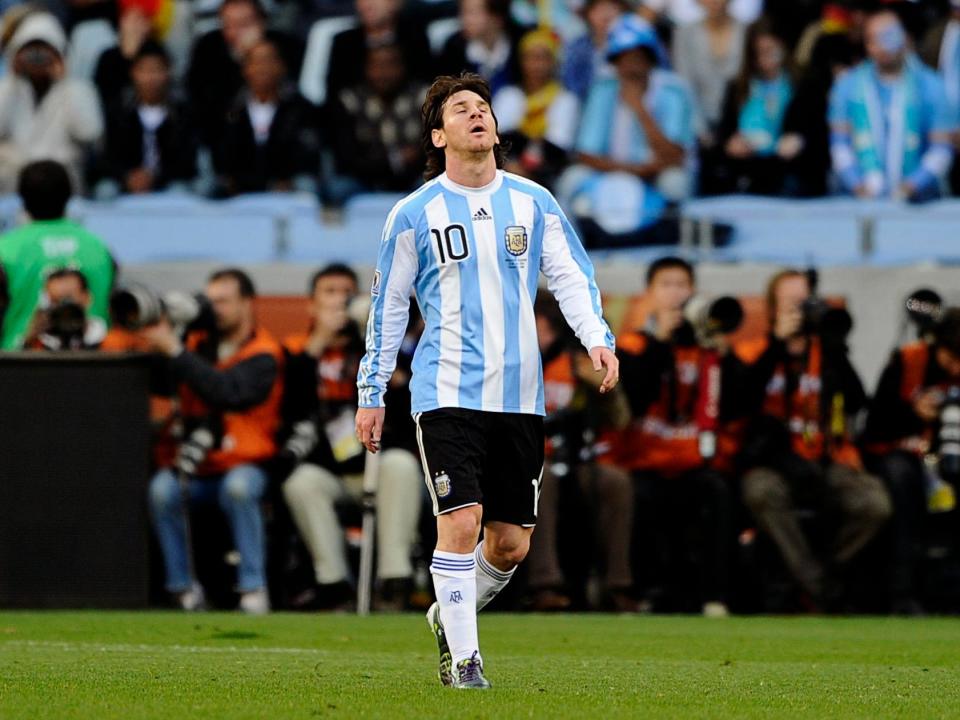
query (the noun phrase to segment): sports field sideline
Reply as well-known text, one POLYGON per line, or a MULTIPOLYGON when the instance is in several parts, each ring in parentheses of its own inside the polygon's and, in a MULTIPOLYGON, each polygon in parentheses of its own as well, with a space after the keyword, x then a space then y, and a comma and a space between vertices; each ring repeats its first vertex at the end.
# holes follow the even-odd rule
POLYGON ((712 621, 696 617, 670 617, 481 615, 485 661, 493 692, 456 691, 440 688, 435 678, 435 648, 421 616, 275 615, 259 618, 228 614, 65 612, 0 613, 0 718, 312 718, 317 717, 448 718, 791 717, 936 718, 960 717, 960 619, 736 618, 712 621))

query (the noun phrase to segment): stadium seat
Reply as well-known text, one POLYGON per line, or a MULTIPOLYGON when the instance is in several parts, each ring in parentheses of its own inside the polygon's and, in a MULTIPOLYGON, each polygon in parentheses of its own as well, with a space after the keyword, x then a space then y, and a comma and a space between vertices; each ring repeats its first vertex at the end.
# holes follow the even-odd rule
POLYGON ((315 104, 322 105, 326 99, 326 82, 330 55, 333 39, 336 34, 356 26, 357 20, 352 16, 326 18, 316 21, 310 29, 299 84, 301 94, 315 104))
POLYGON ((80 23, 74 27, 70 35, 70 49, 68 65, 68 72, 71 77, 81 79, 92 80, 95 72, 98 61, 103 51, 117 44, 117 33, 107 20, 90 20, 80 23))
POLYGON ((123 211, 90 207, 81 218, 85 226, 105 241, 120 264, 201 260, 235 263, 263 263, 275 261, 278 255, 276 225, 273 216, 263 213, 226 213, 209 210, 186 213, 123 211))

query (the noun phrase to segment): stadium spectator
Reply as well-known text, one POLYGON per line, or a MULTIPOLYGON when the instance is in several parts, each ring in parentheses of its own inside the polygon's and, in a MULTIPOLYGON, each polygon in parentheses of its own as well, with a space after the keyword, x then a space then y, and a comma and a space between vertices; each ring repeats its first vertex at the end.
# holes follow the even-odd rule
POLYGON ((854 63, 851 44, 845 36, 835 33, 825 35, 816 43, 813 56, 799 80, 791 110, 784 122, 802 138, 802 146, 798 156, 794 159, 792 179, 796 184, 792 190, 797 196, 813 197, 827 195, 831 165, 830 148, 830 133, 827 121, 829 92, 836 79, 850 68, 854 63))
POLYGON ((216 332, 192 331, 183 344, 166 319, 139 332, 151 350, 169 358, 169 371, 178 384, 184 431, 175 466, 162 469, 152 479, 149 490, 149 506, 166 565, 166 587, 185 611, 204 608, 204 589, 192 575, 186 511, 180 483, 185 481, 190 504, 218 504, 228 520, 239 557, 237 588, 240 594, 240 609, 253 615, 269 612, 265 565, 265 540, 260 502, 269 481, 262 465, 276 455, 276 436, 280 422, 283 353, 281 347, 264 329, 256 327, 254 313, 255 290, 251 279, 241 270, 225 269, 212 274, 205 289, 216 319, 216 332))
POLYGON ((219 10, 221 28, 209 32, 198 39, 193 48, 187 78, 187 84, 191 108, 200 129, 202 141, 212 148, 222 136, 227 112, 244 83, 241 63, 252 47, 267 38, 278 50, 284 65, 291 77, 299 77, 303 54, 303 43, 293 36, 266 28, 266 15, 258 0, 223 0, 219 10))
MULTIPOLYGON (((960 109, 960 0, 951 0, 950 6, 951 10, 949 15, 931 27, 925 37, 921 47, 921 55, 925 62, 933 68, 938 69, 943 79, 946 95, 953 109, 960 109)), ((950 183, 954 195, 960 193, 960 163, 954 163, 951 168, 950 183)), ((955 130, 951 137, 955 155, 960 146, 960 131, 955 130)))
POLYGON ((424 158, 420 142, 420 108, 426 93, 426 87, 407 73, 401 48, 397 45, 387 45, 368 50, 366 58, 366 72, 364 81, 356 86, 342 89, 332 103, 331 114, 334 140, 331 144, 335 162, 335 174, 324 181, 326 199, 332 206, 341 206, 351 195, 361 192, 386 191, 410 191, 416 187, 422 174, 424 158))
POLYGON ((319 136, 317 111, 286 78, 286 70, 279 48, 273 41, 264 39, 248 49, 242 63, 245 86, 236 97, 227 114, 223 134, 214 154, 214 166, 220 179, 221 191, 229 195, 241 193, 291 191, 316 192, 319 167, 319 136))
MULTIPOLYGON (((629 411, 623 394, 619 390, 604 396, 598 392, 600 381, 587 355, 578 349, 552 296, 539 292, 535 304, 538 341, 543 362, 547 447, 538 503, 537 529, 531 540, 528 583, 533 592, 532 609, 538 611, 563 610, 572 606, 567 582, 561 567, 558 529, 561 493, 573 491, 584 497, 595 527, 605 596, 601 604, 620 612, 636 612, 639 606, 632 596, 633 579, 630 562, 633 510, 633 490, 630 475, 610 463, 597 463, 593 457, 597 450, 591 437, 596 433, 614 433, 624 428, 629 420, 629 411)), ((588 547, 590 538, 580 538, 588 547)), ((578 513, 578 523, 583 521, 582 513, 578 513)))
MULTIPOLYGON (((311 435, 318 439, 312 449, 301 453, 301 462, 283 484, 283 493, 298 529, 312 556, 317 587, 297 601, 325 608, 343 606, 351 599, 350 574, 343 531, 334 506, 345 498, 361 498, 365 453, 353 433, 353 419, 357 405, 356 375, 363 350, 362 332, 347 310, 358 291, 356 274, 347 266, 335 264, 321 269, 312 277, 310 304, 311 326, 309 332, 288 338, 284 343, 288 358, 286 395, 288 447, 297 447, 296 435, 304 436, 303 421, 316 425, 311 435)), ((410 447, 413 442, 412 423, 406 421, 407 438, 397 438, 388 428, 385 434, 376 499, 377 517, 377 572, 382 600, 402 609, 412 589, 412 555, 423 496, 422 470, 410 447)), ((390 387, 391 400, 402 414, 405 382, 398 376, 390 387)), ((395 414, 388 418, 388 426, 397 427, 395 414)), ((409 373, 409 357, 413 352, 407 352, 407 367, 397 374, 409 373)))
POLYGON ((672 57, 675 71, 689 83, 696 98, 704 125, 700 130, 701 137, 711 139, 721 116, 724 93, 727 84, 737 76, 743 61, 745 26, 730 15, 728 0, 699 0, 705 11, 705 17, 701 21, 679 25, 676 29, 673 38, 672 57))
POLYGON ((687 196, 691 183, 689 168, 690 153, 694 140, 694 104, 685 83, 673 73, 657 67, 660 45, 651 25, 633 15, 623 15, 611 29, 607 52, 617 71, 617 78, 600 79, 594 83, 583 112, 577 140, 574 146, 576 164, 563 174, 557 184, 558 197, 580 222, 584 234, 589 237, 588 221, 608 235, 625 235, 636 232, 654 223, 660 218, 667 201, 677 201, 687 196))
MULTIPOLYGON (((640 0, 639 9, 641 14, 652 22, 658 22, 669 23, 677 26, 687 24, 700 22, 708 16, 710 11, 702 0, 640 0)), ((731 16, 744 25, 751 23, 758 18, 763 8, 763 0, 729 0, 731 16)))
POLYGON ((50 273, 46 278, 43 297, 30 325, 25 341, 25 348, 30 349, 52 351, 97 349, 106 337, 107 325, 102 319, 88 314, 93 300, 85 275, 77 270, 65 268, 50 273))
POLYGON ((494 95, 503 87, 517 82, 520 76, 516 46, 519 30, 511 24, 509 0, 459 0, 459 14, 463 28, 448 39, 438 60, 440 74, 457 75, 464 71, 475 72, 487 80, 494 95))
POLYGON ((782 194, 791 163, 803 149, 803 139, 788 123, 796 124, 798 115, 808 110, 793 106, 794 85, 787 62, 787 49, 782 39, 775 34, 770 23, 762 20, 748 27, 745 40, 744 61, 737 78, 727 85, 722 114, 717 128, 715 150, 704 154, 701 187, 703 192, 777 195, 782 194))
POLYGON ((886 197, 920 201, 938 196, 952 160, 951 136, 957 125, 940 78, 925 66, 910 52, 905 31, 896 15, 888 10, 871 15, 866 27, 867 60, 839 78, 831 91, 829 113, 833 166, 844 191, 862 198, 886 197))
POLYGON ((560 73, 564 86, 573 93, 582 101, 586 100, 590 88, 595 80, 614 76, 615 71, 605 55, 609 31, 618 18, 631 8, 625 0, 587 0, 581 11, 587 26, 587 32, 578 37, 567 42, 562 53, 562 64, 560 73))
POLYGON ((436 73, 428 39, 423 26, 414 18, 401 14, 402 0, 356 0, 356 12, 360 26, 339 33, 334 38, 330 54, 326 88, 328 98, 337 97, 340 90, 364 83, 367 54, 370 49, 385 46, 396 46, 402 50, 407 73, 413 81, 429 82, 436 73))
POLYGON ((90 315, 107 322, 109 295, 114 277, 114 263, 107 248, 99 238, 65 217, 66 207, 71 195, 70 179, 65 168, 57 162, 48 160, 29 163, 20 173, 18 191, 31 222, 0 236, 0 262, 3 278, 0 305, 4 308, 0 347, 4 350, 22 349, 31 320, 41 302, 46 277, 58 269, 69 268, 83 272, 88 282, 91 296, 90 315))
POLYGON ((550 187, 567 164, 572 150, 579 121, 579 102, 575 95, 564 89, 556 77, 558 55, 560 48, 559 38, 549 30, 539 29, 526 34, 519 44, 521 84, 504 87, 493 97, 493 107, 498 119, 498 129, 501 140, 509 149, 505 169, 550 187))
POLYGON ((811 286, 807 275, 793 269, 777 273, 768 284, 767 301, 771 331, 768 337, 736 349, 748 366, 746 400, 750 415, 756 418, 747 430, 741 456, 743 500, 761 528, 771 536, 791 574, 815 606, 829 606, 842 601, 844 575, 850 563, 884 525, 891 513, 890 500, 880 480, 864 471, 859 452, 853 443, 849 419, 865 407, 866 397, 860 381, 847 356, 842 334, 833 332, 834 323, 822 322, 817 332, 810 309, 811 286), (795 513, 797 507, 838 514, 839 526, 827 561, 815 555, 795 513))
MULTIPOLYGON (((846 46, 841 55, 852 58, 854 63, 863 60, 866 55, 864 40, 864 30, 869 11, 875 7, 875 0, 838 0, 834 2, 827 2, 823 4, 821 19, 807 26, 796 45, 793 57, 798 68, 805 69, 827 59, 831 54, 825 55, 821 52, 818 59, 817 45, 827 40, 840 41, 846 46)), ((822 71, 828 69, 822 66, 818 69, 822 71)))
POLYGON ((107 110, 120 101, 125 91, 131 87, 131 68, 142 47, 153 36, 153 26, 151 20, 142 7, 135 4, 129 4, 124 7, 121 13, 118 29, 118 41, 116 45, 103 51, 98 59, 94 76, 94 81, 100 96, 102 107, 107 110))
POLYGON ((957 402, 956 394, 960 384, 960 309, 948 309, 937 326, 932 341, 921 340, 896 349, 884 370, 869 409, 863 441, 873 468, 884 481, 892 498, 895 510, 892 520, 893 551, 890 560, 889 590, 892 610, 897 613, 914 614, 922 610, 917 598, 920 586, 919 567, 921 557, 918 551, 926 525, 928 494, 935 499, 935 491, 945 482, 956 484, 960 479, 956 458, 944 455, 938 436, 943 408, 957 402))
POLYGON ((197 144, 194 130, 189 120, 185 104, 174 99, 171 94, 170 60, 164 48, 153 40, 146 40, 131 60, 132 92, 125 92, 120 100, 107 114, 107 130, 103 161, 105 179, 98 184, 96 195, 102 199, 121 193, 143 193, 169 189, 184 189, 196 175, 197 144))
POLYGON ((30 161, 47 158, 56 160, 66 167, 76 188, 84 188, 83 166, 88 151, 102 136, 103 122, 95 90, 88 81, 67 77, 65 64, 66 40, 63 30, 55 18, 47 12, 31 12, 21 19, 6 46, 5 54, 9 71, 0 81, 0 193, 14 192, 21 167, 30 161))
POLYGON ((638 562, 648 573, 641 584, 648 601, 655 601, 667 588, 670 569, 683 567, 683 557, 694 555, 700 570, 700 607, 706 616, 727 616, 728 555, 732 542, 732 497, 722 468, 731 461, 729 447, 717 453, 716 442, 721 423, 728 423, 735 414, 728 409, 739 397, 734 384, 727 388, 727 380, 737 371, 725 339, 718 335, 710 348, 699 345, 694 327, 684 319, 683 308, 695 292, 694 270, 686 261, 671 256, 655 261, 647 270, 647 296, 650 302, 650 313, 645 328, 632 329, 617 339, 625 389, 633 417, 630 428, 616 444, 613 459, 634 474, 637 503, 638 562), (701 376, 714 370, 720 373, 719 388, 715 383, 708 392, 701 376), (713 415, 707 408, 718 408, 713 415))

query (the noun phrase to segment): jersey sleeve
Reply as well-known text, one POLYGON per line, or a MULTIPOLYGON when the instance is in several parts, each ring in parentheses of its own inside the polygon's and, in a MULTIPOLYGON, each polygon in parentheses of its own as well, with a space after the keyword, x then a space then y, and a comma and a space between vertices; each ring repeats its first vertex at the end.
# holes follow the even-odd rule
POLYGON ((371 303, 365 339, 366 353, 360 364, 357 381, 359 408, 383 407, 385 390, 395 368, 397 355, 408 324, 410 295, 415 283, 419 265, 416 247, 415 228, 405 214, 395 208, 389 217, 385 226, 371 290, 371 303))
POLYGON ((575 231, 554 198, 548 194, 543 213, 544 230, 541 263, 541 270, 547 279, 549 290, 556 298, 566 321, 587 350, 600 346, 615 349, 615 339, 602 314, 600 293, 595 281, 593 266, 575 231))

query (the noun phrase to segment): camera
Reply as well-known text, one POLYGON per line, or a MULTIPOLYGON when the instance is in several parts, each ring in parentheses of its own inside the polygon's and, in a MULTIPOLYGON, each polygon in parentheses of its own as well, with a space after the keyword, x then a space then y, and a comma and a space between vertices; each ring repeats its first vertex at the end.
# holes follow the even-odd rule
POLYGON ((44 335, 55 339, 56 350, 71 350, 84 349, 87 324, 86 308, 72 300, 64 300, 49 308, 47 312, 47 325, 44 335))
POLYGON ((942 297, 934 290, 927 288, 921 288, 912 292, 906 299, 904 304, 908 319, 915 327, 918 338, 928 341, 934 337, 937 325, 941 318, 944 310, 942 297))
POLYGON ((131 284, 113 291, 110 300, 110 314, 114 324, 130 331, 136 331, 157 323, 163 318, 167 319, 178 334, 183 335, 196 329, 213 331, 216 326, 214 314, 208 299, 202 294, 191 294, 180 291, 172 291, 162 296, 148 286, 139 284, 131 284))
POLYGON ((698 344, 708 348, 713 346, 718 336, 734 332, 742 325, 744 314, 742 306, 738 300, 731 296, 721 296, 711 302, 699 296, 695 296, 686 303, 683 310, 684 317, 693 329, 698 344))
POLYGON ((939 453, 939 467, 941 475, 952 479, 960 478, 960 387, 952 386, 946 392, 940 411, 940 426, 938 435, 939 453))
POLYGON ((844 308, 832 306, 818 293, 819 276, 817 270, 812 268, 806 272, 811 296, 800 306, 803 317, 802 330, 803 334, 819 336, 824 345, 838 347, 843 346, 853 327, 852 315, 844 308))

